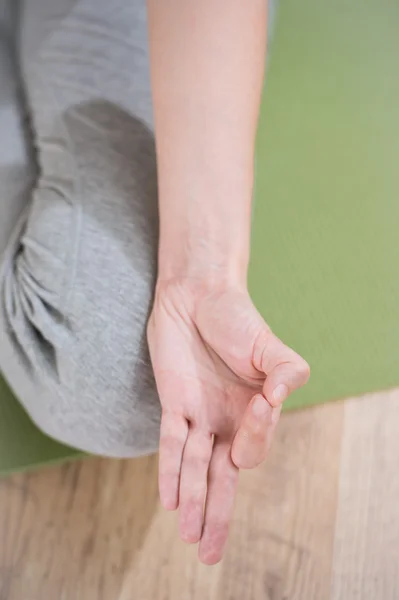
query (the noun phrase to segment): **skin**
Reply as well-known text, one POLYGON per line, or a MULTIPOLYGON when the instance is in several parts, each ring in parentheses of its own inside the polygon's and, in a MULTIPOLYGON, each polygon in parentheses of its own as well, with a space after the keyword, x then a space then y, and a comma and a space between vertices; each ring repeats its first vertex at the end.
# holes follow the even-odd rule
POLYGON ((247 290, 251 209, 254 162, 254 144, 263 78, 266 43, 266 1, 260 0, 148 0, 151 67, 158 164, 160 223, 159 268, 155 299, 148 327, 148 341, 162 408, 159 476, 160 498, 166 510, 179 510, 180 538, 189 543, 199 543, 199 559, 208 565, 221 560, 226 542, 240 468, 253 468, 265 459, 279 416, 282 403, 290 393, 306 383, 309 377, 309 367, 303 359, 275 336, 253 305, 247 290))

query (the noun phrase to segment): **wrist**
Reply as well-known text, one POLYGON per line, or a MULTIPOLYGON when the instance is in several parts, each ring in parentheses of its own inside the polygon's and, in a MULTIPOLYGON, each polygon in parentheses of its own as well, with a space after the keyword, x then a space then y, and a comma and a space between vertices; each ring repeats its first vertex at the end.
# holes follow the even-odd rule
POLYGON ((248 291, 246 279, 224 274, 218 277, 208 273, 196 273, 193 277, 193 273, 182 272, 175 276, 167 279, 158 276, 155 293, 153 311, 162 306, 173 306, 177 304, 184 310, 187 317, 191 319, 195 317, 199 307, 205 302, 212 298, 225 296, 228 293, 239 293, 246 296, 248 295, 248 291))
POLYGON ((189 200, 179 199, 179 195, 174 195, 174 202, 168 202, 160 198, 160 234, 158 264, 158 279, 163 280, 187 278, 213 282, 223 281, 241 284, 246 283, 250 250, 250 235, 251 205, 250 194, 242 192, 239 199, 230 190, 220 194, 211 194, 208 190, 202 194, 192 194, 189 200))
POLYGON ((159 248, 158 269, 158 281, 189 280, 213 287, 217 285, 233 285, 246 286, 249 258, 249 241, 240 240, 233 235, 231 241, 215 240, 206 236, 198 237, 189 234, 184 237, 176 233, 172 238, 165 238, 161 236, 159 248))

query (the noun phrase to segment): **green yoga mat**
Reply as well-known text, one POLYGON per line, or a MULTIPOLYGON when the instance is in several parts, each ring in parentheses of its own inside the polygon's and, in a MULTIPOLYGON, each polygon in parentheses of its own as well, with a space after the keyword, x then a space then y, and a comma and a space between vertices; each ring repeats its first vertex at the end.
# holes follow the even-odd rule
MULTIPOLYGON (((397 165, 399 154, 399 3, 392 0, 300 0, 281 0, 258 136, 256 190, 250 281, 250 289, 255 302, 275 332, 307 358, 312 368, 312 378, 307 387, 292 397, 286 408, 294 408, 399 385, 399 170, 397 165)), ((38 432, 2 382, 0 382, 0 471, 5 472, 77 456, 73 451, 55 443, 38 432)))
POLYGON ((293 396, 286 408, 292 408, 399 385, 399 39, 399 3, 392 0, 281 0, 259 132, 257 159, 256 199, 250 285, 254 300, 276 333, 307 358, 313 369, 309 385, 293 396))

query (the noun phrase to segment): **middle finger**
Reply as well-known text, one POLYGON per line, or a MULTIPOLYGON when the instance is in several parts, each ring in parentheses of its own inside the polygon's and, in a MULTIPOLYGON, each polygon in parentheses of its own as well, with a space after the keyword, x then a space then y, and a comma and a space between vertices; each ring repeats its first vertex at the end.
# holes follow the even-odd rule
POLYGON ((204 526, 199 549, 199 557, 202 562, 209 565, 214 564, 221 560, 227 539, 230 520, 232 515, 238 478, 238 469, 233 463, 231 457, 231 441, 221 441, 216 439, 209 470, 208 481, 208 487, 204 520, 204 526))
POLYGON ((180 509, 179 516, 179 521, 180 535, 183 540, 189 543, 194 543, 198 542, 201 536, 203 523, 203 515, 207 484, 207 478, 209 463, 211 458, 213 441, 211 434, 196 427, 192 427, 189 432, 183 456, 180 485, 179 500, 180 509))

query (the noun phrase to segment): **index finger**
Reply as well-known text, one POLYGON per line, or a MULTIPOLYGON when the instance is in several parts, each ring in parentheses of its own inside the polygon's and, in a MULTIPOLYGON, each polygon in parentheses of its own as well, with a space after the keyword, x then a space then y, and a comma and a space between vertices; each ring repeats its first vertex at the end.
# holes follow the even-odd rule
POLYGON ((244 469, 248 469, 253 468, 260 464, 265 458, 268 450, 272 423, 272 415, 273 409, 267 401, 261 394, 256 394, 249 404, 244 414, 239 428, 234 439, 231 453, 234 464, 238 467, 244 469))
POLYGON ((216 440, 210 464, 208 476, 208 487, 204 519, 204 526, 199 547, 199 558, 204 564, 211 565, 215 564, 221 560, 227 539, 230 521, 232 516, 238 479, 238 469, 233 463, 231 457, 231 444, 216 440))

